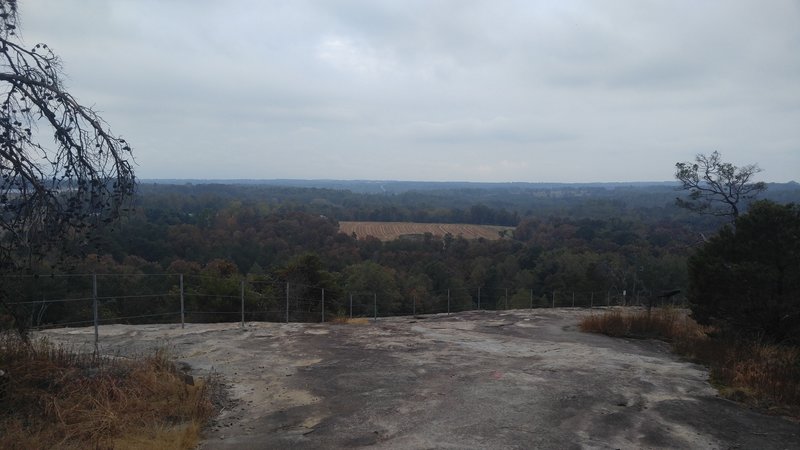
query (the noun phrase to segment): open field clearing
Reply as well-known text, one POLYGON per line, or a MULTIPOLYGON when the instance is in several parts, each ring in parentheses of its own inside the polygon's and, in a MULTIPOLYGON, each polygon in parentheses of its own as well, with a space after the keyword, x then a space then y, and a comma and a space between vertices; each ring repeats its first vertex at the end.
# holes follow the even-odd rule
MULTIPOLYGON (((100 326, 102 351, 127 353, 165 344, 200 377, 215 369, 228 384, 233 403, 227 406, 208 433, 201 449, 276 448, 449 448, 470 449, 521 448, 795 448, 800 440, 800 425, 784 418, 764 415, 718 397, 704 368, 679 359, 668 351, 667 343, 613 338, 577 331, 577 322, 588 310, 550 309, 495 312, 477 311, 448 315, 380 319, 375 323, 306 324, 249 323, 242 329, 236 324, 190 324, 183 330, 177 325, 100 326)), ((40 333, 58 342, 68 342, 91 350, 93 328, 50 330, 40 333)))
POLYGON ((368 236, 372 236, 382 241, 391 241, 405 235, 423 235, 428 232, 437 237, 442 237, 448 233, 455 237, 460 235, 466 239, 474 239, 483 238, 489 240, 496 240, 501 238, 501 232, 511 233, 515 227, 486 225, 421 223, 405 222, 339 222, 340 231, 349 235, 355 233, 358 238, 362 239, 368 236))

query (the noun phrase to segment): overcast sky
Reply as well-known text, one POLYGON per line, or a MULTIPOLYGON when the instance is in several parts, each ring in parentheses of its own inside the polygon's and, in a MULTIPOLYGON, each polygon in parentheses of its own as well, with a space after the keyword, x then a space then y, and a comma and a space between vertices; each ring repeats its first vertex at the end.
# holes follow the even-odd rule
POLYGON ((20 0, 22 35, 26 44, 48 43, 63 60, 67 86, 84 105, 94 105, 115 131, 133 144, 138 178, 291 178, 562 182, 672 180, 674 164, 717 149, 733 164, 759 163, 764 181, 800 180, 800 2, 796 0, 587 1, 283 0, 20 0))

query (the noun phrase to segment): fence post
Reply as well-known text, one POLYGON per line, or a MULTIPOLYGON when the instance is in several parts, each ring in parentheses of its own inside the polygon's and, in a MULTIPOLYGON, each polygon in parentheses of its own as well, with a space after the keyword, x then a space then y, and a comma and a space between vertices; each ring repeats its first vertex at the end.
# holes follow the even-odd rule
POLYGON ((508 310, 508 289, 506 288, 504 288, 504 296, 505 306, 505 310, 508 310))
POLYGON ((98 302, 97 285, 97 279, 96 274, 92 274, 92 288, 93 310, 94 334, 94 343, 95 355, 99 356, 98 342, 99 340, 99 331, 98 327, 99 323, 98 302))
POLYGON ((552 308, 555 308, 555 295, 556 295, 555 291, 553 291, 552 296, 552 308))
POLYGON ((353 296, 351 292, 349 295, 349 301, 350 299, 349 306, 350 317, 352 320, 353 314, 353 296))
POLYGON ((376 293, 373 293, 374 299, 374 320, 376 323, 377 319, 377 297, 376 293))
POLYGON ((450 289, 447 289, 447 313, 449 316, 450 312, 450 289))
POLYGON ((286 323, 289 323, 289 282, 287 282, 286 285, 286 323))
POLYGON ((245 324, 245 282, 243 278, 240 282, 240 288, 241 310, 241 327, 244 328, 245 324))
POLYGON ((533 307, 533 289, 530 289, 530 308, 532 311, 533 307))
POLYGON ((573 290, 572 295, 572 306, 574 309, 575 303, 575 294, 573 290))
POLYGON ((323 287, 321 290, 321 322, 324 323, 325 321, 325 291, 323 287))
POLYGON ((610 307, 610 291, 607 291, 607 307, 610 307))
POLYGON ((482 288, 478 287, 478 293, 477 295, 478 299, 477 303, 478 309, 479 311, 481 308, 481 289, 482 288))
POLYGON ((594 293, 592 290, 591 294, 590 303, 590 309, 593 308, 593 303, 594 293))
POLYGON ((179 278, 180 294, 180 298, 181 320, 181 329, 185 328, 185 318, 184 287, 184 283, 183 274, 180 274, 179 278))
POLYGON ((415 310, 416 298, 415 296, 412 296, 412 316, 415 316, 416 314, 415 310))

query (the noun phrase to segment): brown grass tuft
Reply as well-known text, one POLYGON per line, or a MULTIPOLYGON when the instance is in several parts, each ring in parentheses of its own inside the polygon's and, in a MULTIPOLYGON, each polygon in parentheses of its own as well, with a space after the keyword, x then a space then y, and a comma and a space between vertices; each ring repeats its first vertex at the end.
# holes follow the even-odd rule
POLYGON ((361 317, 357 318, 340 317, 336 317, 331 320, 332 323, 339 324, 365 325, 369 324, 369 319, 361 317))
POLYGON ((0 430, 4 443, 20 449, 63 448, 193 448, 199 440, 199 430, 212 414, 207 385, 202 382, 187 384, 184 376, 169 359, 165 350, 134 360, 119 358, 101 358, 91 354, 79 354, 61 346, 55 346, 43 340, 27 345, 10 335, 2 335, 0 339, 0 369, 6 373, 0 381, 0 430))
POLYGON ((616 337, 638 337, 663 339, 671 342, 676 353, 709 367, 711 381, 725 397, 751 405, 772 410, 778 413, 800 417, 800 348, 753 342, 748 342, 716 335, 716 330, 711 327, 700 326, 689 317, 687 311, 668 308, 664 309, 654 309, 650 315, 644 310, 616 310, 584 317, 579 326, 582 331, 600 333, 616 337))
POLYGON ((688 317, 687 311, 674 308, 655 308, 649 312, 640 309, 624 311, 617 309, 601 314, 593 314, 583 319, 579 325, 581 331, 600 333, 615 337, 658 338, 671 341, 688 337, 704 337, 709 329, 700 326, 688 317))

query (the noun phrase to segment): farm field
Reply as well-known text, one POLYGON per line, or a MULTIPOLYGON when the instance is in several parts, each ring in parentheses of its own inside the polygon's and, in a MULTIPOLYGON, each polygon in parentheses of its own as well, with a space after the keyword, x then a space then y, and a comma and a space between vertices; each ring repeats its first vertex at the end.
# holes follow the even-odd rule
POLYGON ((506 230, 509 234, 515 227, 486 225, 427 223, 399 222, 374 222, 358 221, 348 222, 344 221, 339 223, 340 231, 349 235, 353 233, 360 239, 372 236, 382 241, 391 241, 405 235, 422 235, 430 232, 433 236, 441 237, 448 233, 456 237, 460 235, 466 239, 474 239, 483 238, 489 240, 496 240, 501 239, 501 232, 506 230))

